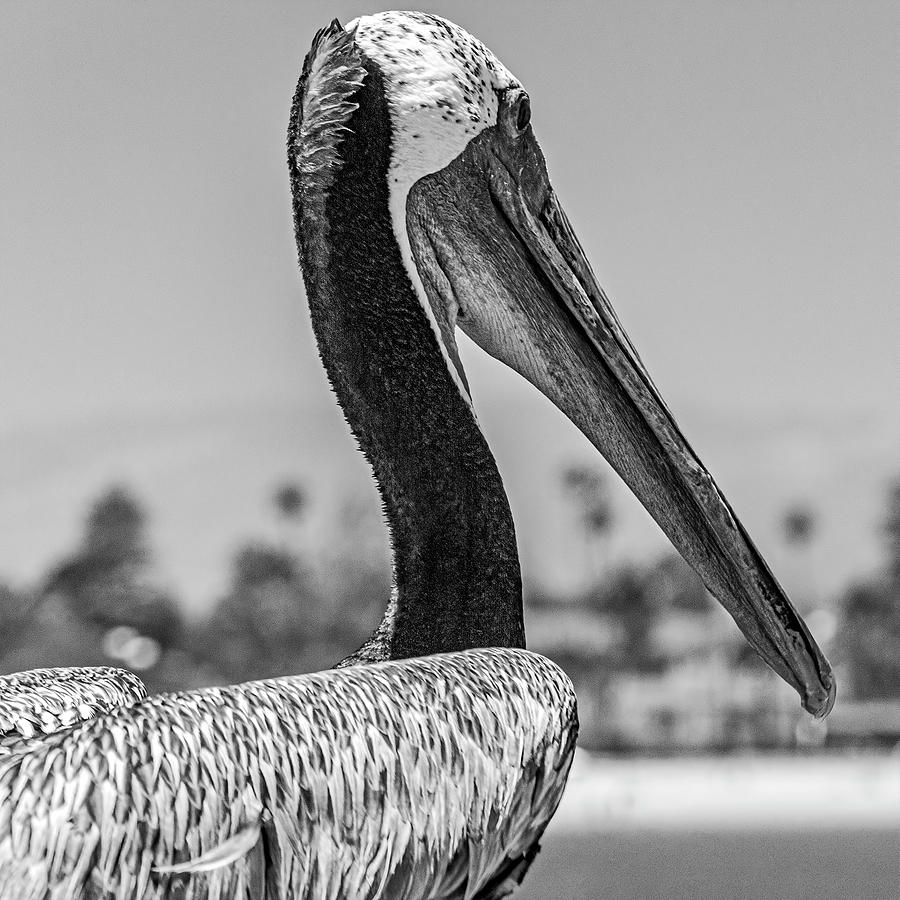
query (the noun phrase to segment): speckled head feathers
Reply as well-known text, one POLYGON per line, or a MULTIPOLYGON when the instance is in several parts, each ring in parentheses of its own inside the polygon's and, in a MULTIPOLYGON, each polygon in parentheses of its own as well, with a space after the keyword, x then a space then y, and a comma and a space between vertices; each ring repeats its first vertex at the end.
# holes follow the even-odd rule
POLYGON ((334 167, 339 165, 340 134, 356 107, 351 98, 364 79, 363 56, 379 67, 392 119, 390 182, 405 191, 421 177, 444 168, 482 131, 496 123, 500 93, 520 83, 485 45, 458 26, 436 15, 394 11, 359 17, 342 28, 336 20, 316 35, 295 97, 289 146, 298 164, 318 187, 327 189, 334 167))
POLYGON ((385 91, 391 112, 393 149, 390 177, 396 183, 410 185, 423 176, 442 169, 464 150, 469 141, 486 128, 496 123, 500 92, 520 83, 485 45, 458 26, 438 16, 416 12, 385 12, 353 20, 346 28, 365 55, 378 65, 384 76, 385 91))

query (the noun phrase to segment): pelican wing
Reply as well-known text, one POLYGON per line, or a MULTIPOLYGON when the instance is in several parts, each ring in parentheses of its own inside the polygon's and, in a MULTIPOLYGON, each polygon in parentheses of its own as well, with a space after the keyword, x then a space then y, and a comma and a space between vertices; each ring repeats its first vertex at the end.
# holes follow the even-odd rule
POLYGON ((527 651, 488 649, 358 667, 202 691, 158 696, 45 738, 38 747, 0 763, 0 898, 104 896, 115 898, 211 897, 372 898, 477 897, 503 873, 525 865, 559 801, 573 750, 576 730, 575 699, 569 679, 551 662, 527 651))
POLYGON ((145 686, 133 672, 113 667, 66 667, 36 669, 0 676, 0 758, 19 752, 26 751, 40 742, 42 736, 121 707, 128 707, 147 697, 145 686))

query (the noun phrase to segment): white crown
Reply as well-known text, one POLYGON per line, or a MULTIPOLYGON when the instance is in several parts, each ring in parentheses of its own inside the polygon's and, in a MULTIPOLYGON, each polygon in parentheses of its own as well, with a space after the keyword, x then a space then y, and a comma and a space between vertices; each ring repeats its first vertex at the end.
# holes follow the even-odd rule
POLYGON ((345 29, 354 35, 356 45, 382 70, 392 123, 393 149, 389 179, 405 193, 419 178, 442 169, 460 154, 474 137, 496 122, 499 102, 497 92, 520 83, 486 46, 458 26, 437 16, 414 12, 385 12, 352 20, 345 29))

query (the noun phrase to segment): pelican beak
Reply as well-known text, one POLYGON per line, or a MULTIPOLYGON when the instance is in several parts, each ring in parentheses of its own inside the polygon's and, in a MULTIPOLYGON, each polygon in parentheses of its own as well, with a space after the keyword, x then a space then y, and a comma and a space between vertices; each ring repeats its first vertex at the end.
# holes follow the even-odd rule
POLYGON ((451 311, 441 319, 458 325, 483 349, 524 375, 573 421, 615 469, 726 610, 764 661, 799 693, 804 708, 817 717, 826 716, 834 704, 836 686, 829 664, 713 479, 684 436, 631 343, 600 285, 548 180, 543 157, 530 129, 516 131, 515 97, 505 118, 502 108, 495 127, 481 134, 449 167, 416 183, 407 201, 407 225, 414 256, 433 307, 451 311))

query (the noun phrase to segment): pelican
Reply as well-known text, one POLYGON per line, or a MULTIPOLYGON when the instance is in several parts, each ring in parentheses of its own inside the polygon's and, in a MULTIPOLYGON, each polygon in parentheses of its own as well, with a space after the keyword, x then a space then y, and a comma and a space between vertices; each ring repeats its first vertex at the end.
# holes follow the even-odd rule
MULTIPOLYGON (((394 590, 383 620, 370 640, 331 671, 122 701, 110 709, 88 709, 86 722, 56 712, 44 731, 21 735, 0 766, 0 898, 457 898, 489 900, 507 895, 523 879, 562 794, 577 738, 576 698, 570 680, 553 662, 525 649, 520 573, 513 523, 501 479, 478 422, 456 344, 456 328, 533 383, 575 423, 625 480, 768 664, 799 693, 804 707, 818 717, 831 710, 835 689, 828 663, 670 413, 598 283, 548 178, 524 87, 482 43, 443 18, 412 12, 388 12, 330 25, 316 34, 292 102, 287 150, 298 253, 320 355, 337 398, 378 482, 393 545, 394 590)), ((42 693, 40 678, 26 690, 42 693)))

